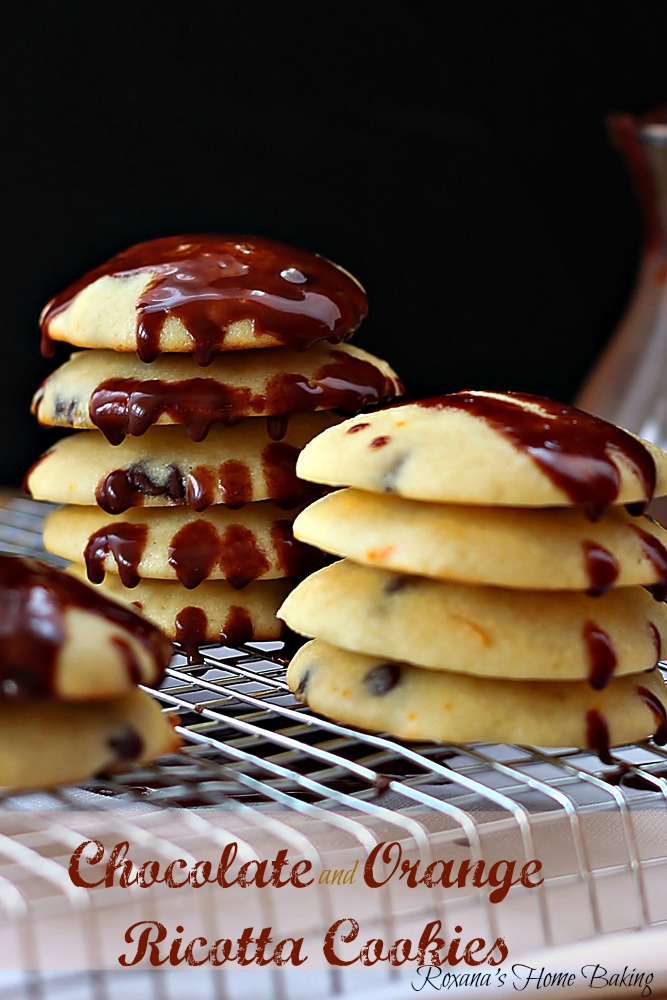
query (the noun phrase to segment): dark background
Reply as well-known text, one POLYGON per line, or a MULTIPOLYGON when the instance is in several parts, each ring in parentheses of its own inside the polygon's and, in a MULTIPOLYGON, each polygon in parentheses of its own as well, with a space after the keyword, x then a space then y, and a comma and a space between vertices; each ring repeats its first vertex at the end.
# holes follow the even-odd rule
POLYGON ((45 300, 80 273, 133 242, 180 231, 242 231, 268 234, 323 253, 355 272, 368 289, 372 311, 356 342, 392 361, 414 396, 469 386, 524 389, 569 399, 615 325, 633 283, 639 243, 639 218, 624 167, 605 137, 604 116, 611 110, 643 111, 667 99, 667 4, 636 4, 367 0, 98 2, 5 3, 1 17, 4 55, 4 218, 0 387, 3 410, 1 482, 18 482, 25 465, 52 441, 28 416, 29 396, 53 365, 38 356, 37 315, 45 300))

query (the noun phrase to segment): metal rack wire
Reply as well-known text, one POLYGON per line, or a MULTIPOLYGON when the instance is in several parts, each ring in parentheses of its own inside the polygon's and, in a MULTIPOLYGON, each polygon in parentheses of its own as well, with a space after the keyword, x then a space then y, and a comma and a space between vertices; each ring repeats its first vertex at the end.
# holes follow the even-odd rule
MULTIPOLYGON (((91 829, 104 831, 106 843, 122 835, 158 858, 185 857, 199 837, 217 845, 235 837, 248 858, 261 857, 268 838, 323 866, 346 852, 366 853, 381 841, 396 840, 421 859, 441 857, 444 849, 477 859, 494 855, 524 859, 548 856, 543 886, 530 895, 530 910, 511 915, 526 947, 549 946, 582 937, 667 924, 667 751, 648 742, 616 750, 617 766, 605 766, 590 752, 487 745, 448 747, 439 744, 407 745, 385 736, 366 734, 315 716, 294 701, 285 684, 281 643, 207 648, 202 666, 190 667, 177 649, 163 689, 151 692, 167 711, 178 713, 185 750, 154 765, 34 796, 5 794, 0 803, 0 905, 9 921, 0 941, 12 932, 22 971, 7 984, 0 975, 0 997, 72 997, 73 982, 85 997, 114 997, 116 988, 99 937, 101 904, 98 893, 74 890, 65 869, 72 850, 91 829), (45 929, 55 914, 77 916, 83 957, 76 978, 44 969, 45 929), (607 904, 621 891, 623 907, 607 904)), ((452 924, 467 910, 492 933, 506 933, 501 912, 481 891, 415 900, 387 889, 367 917, 368 928, 390 939, 395 925, 438 917, 452 924)), ((0 550, 41 555, 41 525, 45 505, 14 497, 0 507, 0 550)), ((356 995, 356 983, 333 968, 303 987, 308 996, 356 995)), ((201 996, 237 997, 246 987, 218 969, 201 996)), ((305 925, 327 927, 333 911, 330 893, 319 892, 317 910, 295 916, 305 925)), ((169 997, 165 976, 149 975, 136 996, 169 997)), ((286 994, 283 977, 275 970, 256 993, 274 999, 286 994)), ((391 971, 380 983, 386 991, 393 981, 391 971)))

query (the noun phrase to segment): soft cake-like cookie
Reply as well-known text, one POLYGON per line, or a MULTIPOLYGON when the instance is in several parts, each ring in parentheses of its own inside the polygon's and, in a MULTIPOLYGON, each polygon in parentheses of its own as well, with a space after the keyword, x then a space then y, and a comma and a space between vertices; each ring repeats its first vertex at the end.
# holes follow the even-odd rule
MULTIPOLYGON (((101 584, 95 586, 112 598, 134 605, 162 629, 169 638, 180 644, 191 660, 195 660, 200 645, 220 642, 236 645, 250 641, 267 641, 281 638, 282 625, 276 616, 278 608, 289 592, 290 584, 283 580, 269 580, 252 583, 238 591, 224 581, 205 581, 192 591, 186 591, 178 581, 145 579, 131 590, 124 587, 119 577, 109 572, 101 584)), ((85 580, 87 571, 83 565, 74 564, 67 570, 85 580)))
POLYGON ((304 348, 320 340, 338 342, 352 335, 368 311, 364 289, 350 274, 324 258, 267 238, 243 235, 201 234, 165 237, 135 245, 84 276, 52 300, 42 312, 43 353, 52 353, 51 340, 64 341, 77 346, 138 353, 143 361, 152 361, 161 351, 192 353, 200 365, 207 365, 215 352, 283 345, 304 348))
POLYGON ((33 410, 42 424, 79 428, 99 428, 114 445, 120 443, 126 435, 139 436, 155 424, 184 424, 193 440, 202 441, 214 423, 232 423, 249 416, 273 416, 337 408, 349 414, 390 400, 402 389, 394 372, 384 361, 346 343, 337 347, 317 346, 307 351, 284 349, 229 354, 219 357, 203 372, 190 357, 174 355, 161 357, 148 367, 134 356, 99 350, 76 353, 46 380, 33 399, 33 410))
POLYGON ((287 681, 295 696, 317 712, 348 725, 388 733, 405 740, 439 740, 456 743, 488 742, 548 746, 587 746, 605 757, 609 747, 641 740, 655 734, 656 741, 667 742, 667 718, 663 704, 667 696, 667 686, 659 671, 616 678, 602 691, 596 691, 583 681, 516 681, 474 677, 464 674, 442 673, 341 650, 316 639, 298 650, 287 671, 287 681))
POLYGON ((582 593, 513 591, 495 587, 482 587, 396 574, 344 560, 325 567, 301 582, 286 600, 278 615, 296 632, 348 650, 394 660, 408 660, 417 665, 437 671, 452 671, 489 677, 544 680, 588 679, 595 688, 604 688, 614 675, 640 672, 653 667, 667 651, 667 605, 657 603, 643 588, 618 588, 597 599, 582 593))
POLYGON ((235 426, 213 426, 204 442, 194 447, 184 427, 153 427, 140 438, 129 438, 113 447, 99 431, 76 433, 59 441, 37 461, 26 477, 25 490, 36 499, 80 505, 99 504, 107 513, 118 514, 134 506, 160 506, 187 505, 198 512, 218 503, 236 507, 251 501, 305 497, 318 488, 296 478, 295 467, 299 451, 312 436, 341 419, 327 411, 310 414, 295 414, 282 426, 279 418, 257 418, 245 420, 235 426))
POLYGON ((389 497, 348 489, 332 493, 306 508, 298 517, 294 527, 296 537, 326 551, 364 564, 406 573, 470 583, 539 590, 586 590, 600 593, 612 586, 652 585, 657 597, 667 597, 667 531, 646 517, 633 518, 620 508, 611 508, 603 519, 593 524, 580 509, 536 509, 488 508, 445 505, 389 497))
POLYGON ((185 588, 192 589, 205 580, 226 580, 238 589, 258 579, 297 578, 318 565, 319 553, 293 540, 292 521, 296 511, 286 511, 269 501, 247 505, 237 512, 218 505, 199 515, 183 508, 145 509, 133 508, 115 518, 94 507, 67 507, 54 510, 44 523, 44 545, 47 550, 70 561, 86 563, 91 582, 101 582, 106 571, 116 573, 126 587, 135 587, 141 578, 178 579, 185 588))
POLYGON ((38 560, 0 554, 0 698, 4 700, 60 699, 75 700, 117 697, 138 683, 159 685, 172 656, 171 645, 159 630, 135 611, 106 597, 89 586, 38 560))
POLYGON ((82 702, 40 701, 21 705, 9 702, 2 705, 3 722, 0 728, 0 786, 16 790, 45 787, 78 781, 104 771, 118 771, 133 763, 147 763, 164 754, 175 752, 181 744, 172 721, 149 695, 136 689, 119 698, 106 701, 82 702))
POLYGON ((387 409, 333 427, 310 444, 299 459, 299 476, 320 483, 347 486, 419 500, 460 504, 524 506, 580 506, 596 517, 610 503, 644 503, 667 492, 667 455, 660 448, 589 414, 540 397, 483 392, 463 392, 387 409))

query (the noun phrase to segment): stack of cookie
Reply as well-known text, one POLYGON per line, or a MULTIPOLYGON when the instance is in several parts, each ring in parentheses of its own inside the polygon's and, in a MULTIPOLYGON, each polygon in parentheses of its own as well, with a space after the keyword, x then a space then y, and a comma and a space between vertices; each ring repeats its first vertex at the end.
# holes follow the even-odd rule
POLYGON ((171 721, 152 698, 137 688, 138 683, 159 685, 171 658, 171 645, 158 629, 129 607, 117 604, 78 580, 37 560, 0 554, 0 700, 3 722, 0 732, 0 786, 15 789, 45 787, 81 779, 104 770, 116 770, 134 762, 145 763, 180 746, 171 721))
POLYGON ((667 643, 667 531, 641 513, 652 497, 667 494, 667 455, 659 449, 597 418, 539 397, 471 391, 396 407, 330 428, 306 447, 297 465, 299 475, 316 483, 353 487, 329 494, 302 512, 295 522, 295 537, 344 558, 299 584, 279 613, 295 631, 316 639, 299 650, 287 673, 291 690, 318 712, 356 726, 388 732, 406 740, 435 739, 459 743, 483 741, 553 746, 588 746, 608 759, 609 747, 648 737, 667 742, 666 688, 657 664, 667 643))
POLYGON ((88 274, 49 303, 42 316, 43 352, 51 353, 56 340, 84 348, 49 377, 35 396, 33 409, 41 423, 82 430, 58 443, 35 464, 26 477, 26 490, 35 498, 68 504, 48 517, 43 538, 48 550, 68 560, 114 596, 136 604, 197 662, 201 643, 277 638, 280 626, 274 615, 291 582, 313 568, 313 550, 294 541, 291 522, 308 493, 295 474, 296 458, 307 440, 342 419, 332 411, 354 414, 393 398, 400 386, 386 363, 345 343, 367 313, 366 297, 360 285, 342 269, 318 256, 256 237, 196 236, 159 239, 135 246, 88 274))

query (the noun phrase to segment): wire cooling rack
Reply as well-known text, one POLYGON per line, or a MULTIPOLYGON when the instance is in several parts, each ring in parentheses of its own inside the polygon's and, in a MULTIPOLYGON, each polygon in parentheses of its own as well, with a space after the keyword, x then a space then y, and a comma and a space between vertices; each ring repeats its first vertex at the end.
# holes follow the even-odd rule
MULTIPOLYGON (((265 857, 267 837, 324 866, 327 858, 347 851, 368 853, 378 842, 396 840, 421 859, 443 856, 441 848, 477 859, 490 857, 546 858, 544 885, 530 896, 530 910, 512 912, 512 925, 521 929, 523 947, 547 947, 610 932, 667 926, 667 752, 647 741, 615 751, 615 766, 604 765, 590 752, 487 745, 404 744, 387 736, 366 734, 318 717, 296 703, 287 689, 281 643, 207 648, 202 665, 188 666, 178 647, 161 691, 149 690, 167 712, 177 713, 185 750, 154 765, 35 795, 6 795, 0 799, 0 902, 19 957, 16 973, 0 973, 0 997, 116 997, 115 974, 108 969, 92 915, 100 912, 99 894, 73 889, 65 868, 72 850, 92 829, 142 845, 152 857, 172 860, 199 836, 216 843, 236 837, 248 858, 265 857), (55 973, 45 957, 48 918, 77 913, 81 953, 76 974, 55 973)), ((10 497, 0 504, 0 551, 43 555, 40 530, 47 505, 10 497)), ((433 900, 417 903, 412 899, 384 900, 368 916, 370 930, 389 936, 398 923, 433 915, 433 900)), ((436 910, 443 923, 459 921, 466 907, 498 934, 503 907, 493 907, 485 894, 467 895, 465 889, 452 899, 438 898, 436 910)), ((307 997, 356 996, 359 985, 333 968, 301 981, 307 997)), ((247 996, 247 986, 220 970, 206 982, 201 997, 247 996)), ((272 999, 301 994, 274 969, 252 992, 272 999)), ((138 973, 134 996, 169 997, 168 976, 138 973)), ((301 916, 304 926, 326 928, 331 917, 331 895, 320 891, 317 905, 301 916)), ((197 995, 191 969, 187 987, 193 1000, 197 995)), ((388 997, 393 974, 390 970, 382 994, 388 997)), ((127 976, 123 976, 122 993, 127 996, 127 976)))

